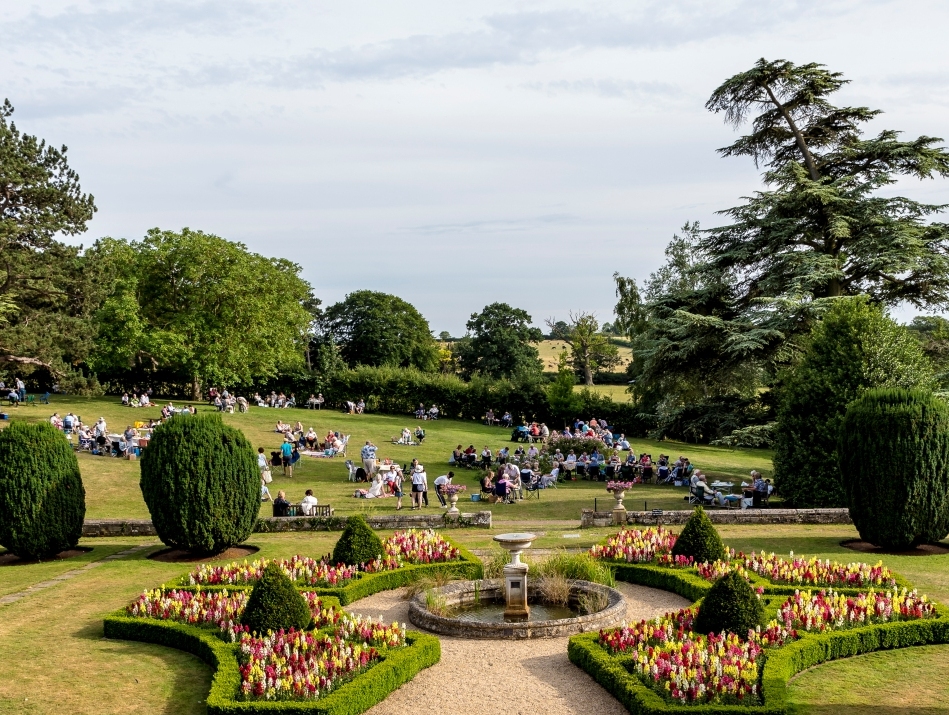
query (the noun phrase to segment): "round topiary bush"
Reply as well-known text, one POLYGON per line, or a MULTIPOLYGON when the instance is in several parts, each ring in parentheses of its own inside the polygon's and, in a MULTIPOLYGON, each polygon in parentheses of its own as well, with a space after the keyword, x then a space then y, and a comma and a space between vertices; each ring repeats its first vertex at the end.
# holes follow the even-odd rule
POLYGON ((276 564, 270 563, 253 588, 240 622, 259 634, 293 628, 300 630, 306 629, 312 621, 312 616, 305 599, 296 589, 289 577, 284 574, 276 564))
POLYGON ((703 600, 693 625, 695 631, 703 634, 732 632, 742 637, 747 636, 748 630, 764 624, 764 607, 751 586, 745 578, 737 572, 733 571, 720 578, 712 587, 703 600))
POLYGON ((384 549, 381 541, 361 515, 355 515, 348 518, 344 529, 333 551, 333 562, 351 565, 360 565, 383 555, 384 549))
POLYGON ((237 429, 224 425, 217 412, 198 415, 177 415, 156 428, 141 461, 141 490, 158 535, 166 545, 198 553, 218 553, 243 541, 252 533, 260 509, 260 478, 254 449, 244 435, 237 429))
POLYGON ((702 507, 700 506, 695 508, 678 537, 671 552, 673 556, 679 556, 692 557, 696 563, 711 562, 726 558, 726 549, 718 533, 702 507))
POLYGON ((75 546, 81 536, 85 510, 85 495, 76 456, 64 434, 48 423, 31 424, 14 422, 0 433, 0 544, 18 557, 26 559, 46 558, 75 546))
POLYGON ((929 392, 897 389, 870 390, 849 406, 843 420, 838 449, 840 472, 852 520, 862 539, 884 548, 899 549, 942 540, 949 532, 949 405, 929 392))

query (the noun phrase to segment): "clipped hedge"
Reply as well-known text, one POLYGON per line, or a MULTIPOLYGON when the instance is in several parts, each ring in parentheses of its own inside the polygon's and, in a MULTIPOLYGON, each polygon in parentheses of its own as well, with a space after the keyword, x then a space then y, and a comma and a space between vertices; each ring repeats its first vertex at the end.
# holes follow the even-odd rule
POLYGON ((378 663, 324 697, 314 701, 239 701, 235 699, 240 683, 236 645, 225 643, 210 630, 176 622, 130 617, 122 610, 104 618, 104 635, 108 638, 145 642, 174 648, 196 655, 214 669, 210 692, 206 701, 208 715, 256 715, 262 713, 278 713, 282 715, 358 715, 385 699, 389 694, 414 678, 419 672, 441 660, 440 643, 435 636, 408 630, 406 647, 386 651, 378 663))
POLYGON ((276 632, 293 628, 303 630, 311 624, 312 618, 308 604, 288 576, 271 563, 264 571, 262 576, 253 587, 241 618, 241 624, 246 626, 258 634, 265 634, 269 631, 276 632))
POLYGON ((696 563, 711 562, 724 559, 726 555, 726 550, 721 538, 702 506, 696 506, 678 537, 671 551, 672 556, 679 556, 692 557, 696 563))
POLYGON ((362 515, 357 514, 349 517, 342 533, 335 545, 333 553, 333 562, 354 566, 358 566, 369 562, 384 555, 384 548, 381 540, 364 519, 362 515))

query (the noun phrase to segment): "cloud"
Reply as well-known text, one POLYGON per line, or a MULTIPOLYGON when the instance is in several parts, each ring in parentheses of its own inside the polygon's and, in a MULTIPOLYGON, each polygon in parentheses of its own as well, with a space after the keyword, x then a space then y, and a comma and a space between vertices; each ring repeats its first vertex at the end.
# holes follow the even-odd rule
POLYGON ((613 98, 653 98, 660 97, 673 99, 685 96, 685 92, 678 86, 662 82, 644 82, 613 79, 600 79, 587 78, 580 80, 561 80, 545 82, 536 82, 522 83, 519 88, 540 91, 552 96, 563 93, 574 94, 593 94, 604 97, 613 98))

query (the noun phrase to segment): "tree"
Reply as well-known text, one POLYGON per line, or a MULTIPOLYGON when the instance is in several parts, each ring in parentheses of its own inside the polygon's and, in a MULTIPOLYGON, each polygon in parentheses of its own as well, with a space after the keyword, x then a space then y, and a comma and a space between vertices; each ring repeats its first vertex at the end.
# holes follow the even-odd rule
POLYGON ((333 555, 333 562, 356 566, 368 563, 384 555, 384 548, 382 542, 365 520, 360 514, 349 517, 342 533, 334 548, 333 555))
POLYGON ((55 239, 59 235, 77 235, 84 232, 96 209, 93 196, 82 192, 78 175, 68 164, 66 146, 56 149, 37 137, 21 133, 9 119, 14 111, 8 99, 0 108, 0 308, 0 365, 12 363, 28 370, 43 367, 60 374, 72 363, 82 362, 91 346, 90 317, 100 293, 99 282, 91 277, 78 247, 66 246, 55 239))
POLYGON ((253 588, 241 617, 241 624, 248 627, 254 633, 265 635, 269 632, 287 631, 291 629, 304 630, 309 626, 313 619, 309 606, 304 598, 278 564, 271 562, 266 567, 262 575, 253 588))
POLYGON ((245 245, 186 228, 179 232, 151 229, 141 243, 103 239, 91 250, 95 260, 114 267, 115 279, 113 291, 96 314, 99 327, 96 351, 91 361, 96 371, 167 368, 192 387, 192 399, 200 399, 203 385, 245 383, 273 377, 281 371, 302 366, 311 318, 312 298, 309 285, 299 277, 300 267, 284 259, 268 258, 248 251, 245 245))
POLYGON ((576 382, 575 372, 568 362, 567 350, 563 350, 559 356, 557 377, 549 386, 547 392, 551 413, 557 417, 566 420, 576 415, 579 401, 574 390, 576 382))
POLYGON ((765 624, 764 606, 745 576, 737 571, 730 571, 715 582, 704 598, 694 621, 695 632, 706 634, 713 633, 722 634, 730 632, 743 638, 747 637, 749 631, 765 624))
POLYGON ((538 351, 534 344, 542 340, 543 336, 540 330, 531 326, 532 318, 526 311, 514 308, 505 303, 494 303, 485 307, 481 313, 473 313, 466 325, 467 335, 455 344, 459 365, 464 375, 470 377, 475 374, 497 379, 511 377, 519 373, 538 374, 543 370, 538 351))
POLYGON ((16 421, 0 432, 0 543, 18 557, 26 559, 46 558, 76 546, 81 536, 85 510, 84 491, 77 458, 71 447, 60 431, 47 422, 33 424, 16 421))
POLYGON ((771 189, 754 194, 745 204, 722 212, 735 222, 707 232, 701 246, 716 269, 734 271, 741 305, 749 306, 762 299, 801 301, 865 293, 887 306, 906 301, 918 306, 940 306, 949 303, 949 225, 928 221, 943 207, 920 203, 901 196, 883 196, 878 191, 903 177, 930 178, 949 175, 949 155, 934 136, 900 142, 897 131, 885 130, 873 137, 864 137, 861 126, 881 113, 864 107, 836 107, 828 99, 849 81, 817 64, 795 65, 791 62, 760 59, 753 68, 727 79, 712 95, 706 106, 711 111, 724 113, 726 121, 738 128, 752 116, 752 132, 719 151, 724 156, 748 156, 767 169, 763 177, 771 189))
POLYGON ((892 387, 930 389, 935 386, 931 365, 914 338, 885 314, 882 308, 862 296, 836 299, 832 308, 812 332, 803 359, 784 379, 780 389, 775 438, 774 469, 775 487, 788 503, 796 507, 841 507, 846 505, 846 498, 837 467, 840 426, 848 404, 873 387, 892 387))
POLYGON ((678 536, 671 552, 672 556, 692 557, 697 564, 706 562, 711 563, 725 558, 726 550, 720 536, 703 508, 700 506, 695 508, 678 536))
POLYGON ((349 366, 364 365, 370 366, 415 367, 424 371, 434 371, 438 369, 437 347, 427 321, 412 305, 394 295, 366 290, 360 290, 347 295, 343 301, 328 308, 326 314, 328 331, 340 348, 340 354, 349 366))
POLYGON ((566 330, 559 328, 556 320, 550 319, 546 321, 553 337, 564 340, 568 343, 574 368, 583 378, 585 385, 592 387, 594 375, 602 371, 607 371, 619 362, 618 348, 610 342, 609 338, 601 333, 595 315, 582 312, 568 314, 571 320, 566 330))
POLYGON ((639 287, 634 279, 621 276, 618 272, 614 272, 613 277, 616 287, 617 302, 614 310, 615 320, 608 331, 609 323, 604 323, 603 332, 611 332, 631 339, 645 329, 648 314, 641 297, 639 287))
POLYGON ((453 339, 448 331, 441 331, 439 334, 439 340, 443 342, 449 342, 453 339))
POLYGON ((142 455, 140 488, 159 537, 167 546, 205 554, 218 553, 245 540, 254 530, 260 507, 260 479, 255 451, 241 430, 223 424, 219 413, 205 413, 196 415, 179 415, 157 427, 148 446, 142 455))
POLYGON ((840 431, 839 456, 840 473, 853 523, 864 540, 887 549, 903 549, 923 543, 939 542, 949 533, 949 405, 929 392, 895 389, 867 390, 847 408, 840 431))
POLYGON ((907 326, 910 331, 919 341, 924 353, 930 360, 934 367, 939 385, 942 390, 949 388, 949 320, 940 316, 918 316, 907 326))

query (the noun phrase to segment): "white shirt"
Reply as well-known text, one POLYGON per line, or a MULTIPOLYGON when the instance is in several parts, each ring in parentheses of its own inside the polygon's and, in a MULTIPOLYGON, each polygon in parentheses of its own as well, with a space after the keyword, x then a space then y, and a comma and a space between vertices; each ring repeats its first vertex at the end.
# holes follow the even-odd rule
POLYGON ((258 457, 258 467, 261 469, 266 469, 269 463, 267 459, 265 454, 259 452, 258 457))
POLYGON ((437 486, 442 486, 449 483, 449 479, 448 479, 447 475, 441 475, 434 480, 434 484, 437 486))
POLYGON ((301 501, 301 509, 304 515, 311 515, 312 508, 318 504, 318 501, 316 497, 312 495, 306 495, 301 501))
POLYGON ((412 481, 413 485, 418 485, 427 486, 427 474, 423 471, 421 472, 413 472, 412 477, 412 481))

